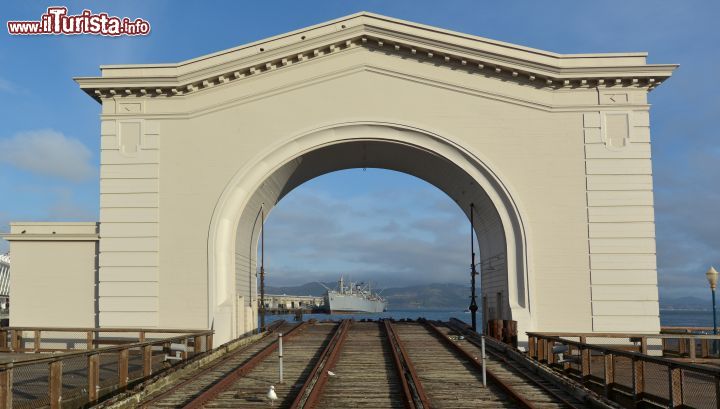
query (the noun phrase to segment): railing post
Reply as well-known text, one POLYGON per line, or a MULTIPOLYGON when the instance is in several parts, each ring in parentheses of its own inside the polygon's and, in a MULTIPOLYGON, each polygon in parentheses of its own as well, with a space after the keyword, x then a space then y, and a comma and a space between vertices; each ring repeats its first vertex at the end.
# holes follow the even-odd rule
POLYGON ((555 358, 553 350, 555 342, 556 341, 548 340, 546 343, 546 355, 547 363, 549 366, 555 363, 555 358))
POLYGON ((634 407, 639 408, 643 400, 645 382, 644 381, 644 361, 637 357, 633 357, 632 368, 633 395, 633 399, 634 407))
POLYGON ((573 349, 573 345, 571 344, 567 344, 567 352, 565 356, 564 354, 564 361, 562 364, 563 370, 567 372, 568 371, 569 371, 571 367, 570 365, 570 361, 568 357, 572 356, 573 349))
POLYGON ((704 338, 702 339, 701 340, 701 357, 704 358, 708 358, 709 356, 709 344, 708 339, 704 338))
POLYGON ((686 340, 682 338, 678 338, 678 342, 679 356, 682 357, 686 352, 687 351, 686 340))
POLYGON ((647 337, 641 337, 641 341, 640 352, 643 354, 647 355, 648 351, 647 337))
POLYGON ((118 386, 122 388, 126 386, 128 382, 128 371, 129 351, 126 347, 119 352, 118 363, 118 374, 119 378, 118 382, 118 386))
POLYGON ((8 362, 0 373, 0 409, 12 409, 13 403, 13 394, 12 390, 13 384, 13 364, 8 362))
POLYGON ((542 362, 546 360, 545 359, 546 347, 545 348, 546 342, 547 342, 545 338, 542 338, 538 339, 538 347, 537 345, 538 352, 538 356, 537 358, 538 362, 542 362))
POLYGON ((92 331, 87 331, 86 336, 86 344, 87 344, 86 348, 87 350, 91 350, 94 349, 94 331, 90 330, 92 331))
POLYGON ((669 386, 670 408, 677 408, 682 407, 683 403, 682 388, 682 373, 680 368, 670 366, 668 367, 669 371, 669 386))
POLYGON ((40 330, 35 330, 34 333, 34 351, 35 353, 39 353, 40 352, 41 332, 40 330))
POLYGON ((196 355, 202 353, 202 339, 200 336, 197 336, 193 337, 194 350, 194 354, 196 355))
POLYGON ((187 353, 188 347, 188 339, 187 337, 182 341, 183 349, 181 352, 182 361, 183 360, 187 360, 188 356, 188 351, 187 353))
POLYGON ((694 338, 690 338, 688 339, 689 347, 689 357, 692 361, 696 359, 696 339, 694 338))
POLYGON ((535 359, 537 358, 536 349, 536 338, 533 336, 529 336, 528 339, 528 354, 530 358, 535 359))
POLYGON ((147 345, 143 347, 143 376, 146 377, 152 375, 152 345, 147 345))
POLYGON ((12 339, 13 345, 13 351, 16 352, 23 352, 24 348, 22 340, 23 336, 23 331, 21 330, 13 330, 13 335, 12 339))
POLYGON ((605 388, 604 393, 606 397, 610 398, 614 382, 614 375, 615 370, 614 365, 614 357, 612 353, 604 352, 604 384, 605 388))
POLYGON ((583 383, 588 381, 591 373, 591 350, 587 348, 581 348, 581 378, 583 383))
POLYGON ((8 330, 6 329, 0 329, 0 349, 2 349, 2 351, 7 352, 8 350, 8 330))
POLYGON ((100 354, 92 354, 88 356, 88 398, 90 403, 97 401, 98 398, 99 382, 100 354))
POLYGON ((662 352, 661 350, 662 356, 665 356, 666 352, 667 350, 668 352, 667 338, 661 338, 661 346, 662 352))
POLYGON ((50 409, 61 409, 62 405, 62 360, 57 360, 50 363, 49 388, 50 409))
POLYGON ((206 350, 208 351, 212 350, 213 346, 213 334, 208 334, 206 337, 206 350))
POLYGON ((145 331, 140 331, 138 335, 138 342, 145 342, 146 336, 146 335, 145 331))

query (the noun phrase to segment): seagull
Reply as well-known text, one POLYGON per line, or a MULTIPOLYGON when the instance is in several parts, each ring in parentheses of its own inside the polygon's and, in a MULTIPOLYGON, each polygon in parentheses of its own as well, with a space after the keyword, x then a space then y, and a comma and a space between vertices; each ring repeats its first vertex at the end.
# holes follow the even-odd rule
POLYGON ((267 397, 271 404, 271 406, 274 406, 274 401, 278 399, 277 395, 275 391, 275 387, 272 385, 271 385, 269 391, 268 389, 267 397))
POLYGON ((328 370, 327 373, 329 376, 335 376, 337 375, 333 372, 328 370))

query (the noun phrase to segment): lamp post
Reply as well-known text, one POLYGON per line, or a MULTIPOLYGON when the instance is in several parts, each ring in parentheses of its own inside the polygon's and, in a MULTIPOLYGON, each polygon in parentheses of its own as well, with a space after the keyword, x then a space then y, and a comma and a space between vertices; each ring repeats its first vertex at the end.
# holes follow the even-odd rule
POLYGON ((715 296, 718 279, 718 272, 715 268, 711 266, 706 274, 711 290, 712 294, 713 314, 713 334, 717 335, 718 333, 717 329, 716 306, 716 298, 715 296))

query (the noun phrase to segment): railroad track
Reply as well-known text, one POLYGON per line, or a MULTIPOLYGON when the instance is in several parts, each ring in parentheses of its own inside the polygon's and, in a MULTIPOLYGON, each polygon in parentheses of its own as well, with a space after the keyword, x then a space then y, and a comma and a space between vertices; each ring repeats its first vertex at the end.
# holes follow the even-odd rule
POLYGON ((278 384, 277 336, 269 335, 217 363, 194 374, 139 406, 147 408, 251 408, 268 406, 266 395, 270 384, 275 386, 278 399, 273 406, 279 408, 304 409, 348 408, 397 408, 418 409, 515 407, 533 409, 568 408, 575 409, 587 407, 575 398, 491 351, 488 361, 488 387, 483 387, 479 347, 470 336, 464 339, 450 338, 455 333, 461 333, 466 329, 452 323, 358 322, 346 320, 338 322, 278 326, 275 331, 284 332, 284 383, 278 384))
POLYGON ((322 352, 342 325, 332 323, 303 323, 294 326, 284 325, 274 331, 283 332, 284 368, 284 384, 279 384, 279 367, 276 353, 278 345, 276 336, 270 335, 248 346, 240 353, 220 364, 203 370, 174 385, 160 395, 138 405, 144 408, 241 408, 268 407, 266 396, 270 384, 274 385, 278 400, 274 406, 279 407, 288 407, 300 390, 303 382, 308 376, 322 352))
POLYGON ((279 321, 269 326, 266 335, 254 342, 231 352, 211 363, 182 377, 169 386, 150 396, 138 404, 138 407, 147 409, 154 408, 183 407, 185 403, 191 400, 197 393, 210 387, 219 379, 231 373, 248 362, 261 351, 275 342, 275 333, 289 333, 299 328, 301 324, 295 324, 279 321))
POLYGON ((333 346, 329 345, 328 360, 318 370, 325 379, 314 383, 307 382, 307 399, 298 399, 291 408, 295 409, 366 408, 415 408, 411 391, 416 388, 411 374, 412 368, 408 367, 392 329, 392 324, 388 321, 382 322, 366 322, 352 323, 347 329, 347 335, 343 341, 333 346))
POLYGON ((401 323, 394 324, 396 332, 403 341, 409 357, 412 361, 419 376, 419 380, 423 386, 432 408, 487 408, 520 407, 513 398, 496 385, 489 381, 487 388, 482 386, 482 376, 475 363, 444 342, 441 337, 426 326, 415 323, 401 323))
POLYGON ((290 408, 295 409, 340 408, 390 408, 429 409, 430 405, 416 371, 401 340, 397 334, 394 324, 388 320, 383 321, 354 323, 349 321, 344 322, 338 332, 328 345, 290 408))
MULTIPOLYGON (((486 342, 486 354, 488 358, 486 362, 487 370, 502 382, 514 389, 519 394, 527 398, 535 408, 568 408, 573 409, 590 408, 588 406, 566 391, 549 382, 545 379, 516 362, 508 359, 502 354, 495 350, 492 342, 486 342)), ((472 356, 482 357, 480 337, 472 332, 467 324, 452 318, 448 324, 433 322, 426 323, 441 335, 449 338, 450 335, 465 335, 464 339, 449 340, 472 356)))

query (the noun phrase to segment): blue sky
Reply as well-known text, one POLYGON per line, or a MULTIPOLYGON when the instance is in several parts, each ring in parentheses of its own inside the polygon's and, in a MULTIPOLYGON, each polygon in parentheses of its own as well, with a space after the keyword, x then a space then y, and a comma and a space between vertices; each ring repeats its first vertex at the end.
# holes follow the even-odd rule
MULTIPOLYGON (((71 77, 98 74, 99 64, 171 62, 187 59, 363 10, 370 11, 468 33, 562 53, 649 51, 649 62, 681 64, 674 77, 651 93, 660 288, 662 296, 705 295, 707 290, 703 274, 710 264, 720 265, 720 145, 716 125, 720 112, 720 88, 715 78, 720 70, 720 30, 716 29, 720 11, 718 1, 609 1, 599 2, 557 1, 540 5, 534 1, 491 2, 469 1, 343 1, 203 2, 128 0, 120 2, 98 1, 43 2, 7 1, 0 3, 1 20, 36 20, 48 5, 65 5, 75 14, 85 8, 120 16, 141 17, 151 22, 153 32, 148 37, 104 38, 89 36, 12 37, 0 32, 0 230, 6 230, 9 220, 96 220, 98 206, 99 106, 79 90, 71 77)), ((303 185, 281 202, 268 221, 268 256, 274 280, 297 278, 299 272, 332 278, 339 268, 369 278, 381 278, 384 271, 400 278, 416 267, 431 270, 415 274, 421 280, 464 281, 467 262, 466 223, 449 200, 430 186, 411 177, 385 172, 356 170, 329 175, 303 185), (324 248, 297 248, 285 241, 309 221, 321 216, 325 224, 314 233, 333 240, 322 241, 346 249, 323 259, 319 266, 312 262, 324 248), (403 191, 402 200, 383 203, 388 191, 403 191), (436 258, 438 244, 453 250, 440 260, 436 258), (362 223, 350 223, 348 213, 363 214, 362 223), (322 198, 328 212, 318 213, 317 198, 322 198)), ((0 252, 8 248, 1 242, 0 252)))

